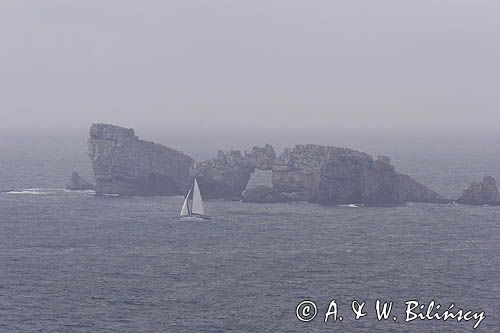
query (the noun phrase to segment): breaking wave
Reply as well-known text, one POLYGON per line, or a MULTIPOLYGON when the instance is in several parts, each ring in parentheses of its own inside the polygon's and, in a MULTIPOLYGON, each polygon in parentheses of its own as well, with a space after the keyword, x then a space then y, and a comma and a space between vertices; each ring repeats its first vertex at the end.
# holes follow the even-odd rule
POLYGON ((22 194, 39 195, 44 195, 49 193, 44 191, 32 189, 26 189, 24 190, 17 190, 7 191, 3 193, 10 194, 22 194))
POLYGON ((29 188, 25 189, 13 189, 0 191, 0 193, 7 194, 14 194, 37 195, 59 194, 66 193, 74 193, 91 194, 95 194, 95 191, 91 190, 78 190, 72 191, 74 190, 60 189, 52 189, 32 188, 29 188))

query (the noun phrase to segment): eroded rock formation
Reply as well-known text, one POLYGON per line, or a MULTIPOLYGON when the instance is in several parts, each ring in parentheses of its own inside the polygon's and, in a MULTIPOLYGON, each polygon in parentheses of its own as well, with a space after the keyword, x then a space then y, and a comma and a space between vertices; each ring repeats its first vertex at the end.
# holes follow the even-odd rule
POLYGON ((253 202, 309 201, 329 205, 352 203, 360 203, 376 205, 392 205, 410 201, 417 202, 445 202, 438 194, 406 175, 398 173, 391 164, 389 158, 381 156, 375 162, 370 155, 352 149, 314 145, 298 145, 285 151, 277 158, 273 146, 255 147, 244 155, 239 151, 224 152, 219 151, 217 157, 199 163, 184 153, 158 144, 141 140, 134 134, 134 130, 106 124, 93 124, 90 130, 89 152, 96 181, 96 194, 143 195, 183 195, 192 182, 193 177, 197 176, 203 196, 207 198, 241 199, 251 175, 256 169, 271 170, 273 187, 260 186, 246 191, 243 200, 253 202))
POLYGON ((235 150, 228 153, 219 150, 217 157, 197 164, 192 171, 193 175, 197 176, 200 187, 204 196, 208 198, 241 199, 242 193, 245 189, 251 175, 254 171, 254 165, 243 156, 240 151, 235 150))
POLYGON ((409 201, 418 202, 440 202, 444 200, 435 192, 405 175, 397 173, 387 157, 380 157, 375 161, 367 154, 350 149, 315 145, 298 145, 291 149, 287 149, 276 159, 273 169, 273 188, 282 193, 292 193, 303 200, 329 205, 353 203, 360 203, 376 205, 389 205, 398 204, 409 201))
POLYGON ((90 129, 90 137, 88 141, 89 154, 96 182, 96 194, 112 194, 150 196, 155 195, 169 195, 184 194, 192 180, 190 170, 195 163, 193 159, 179 151, 151 142, 140 140, 134 134, 134 130, 107 124, 93 124, 90 129))
POLYGON ((462 195, 457 201, 457 203, 471 205, 493 205, 497 206, 500 205, 500 196, 496 181, 494 177, 488 176, 484 177, 482 182, 474 183, 471 184, 470 187, 465 190, 462 195))

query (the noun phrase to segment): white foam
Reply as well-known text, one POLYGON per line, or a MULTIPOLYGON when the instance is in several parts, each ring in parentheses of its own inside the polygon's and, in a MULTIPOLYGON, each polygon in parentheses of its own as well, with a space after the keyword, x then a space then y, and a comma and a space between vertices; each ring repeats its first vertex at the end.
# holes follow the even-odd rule
POLYGON ((36 195, 57 194, 72 193, 76 194, 95 195, 95 191, 93 190, 70 190, 58 188, 29 188, 25 189, 15 189, 8 191, 4 191, 1 193, 10 194, 25 194, 36 195))
POLYGON ((66 193, 82 193, 95 194, 95 191, 93 190, 74 190, 62 189, 61 191, 65 192, 66 193))
POLYGON ((119 194, 113 194, 109 193, 111 194, 102 194, 102 196, 107 197, 119 197, 119 194))
POLYGON ((345 205, 338 205, 341 207, 358 208, 360 207, 360 205, 352 204, 347 204, 345 205))
POLYGON ((48 194, 47 192, 43 192, 38 190, 28 189, 24 190, 17 190, 5 192, 7 194, 22 194, 39 195, 43 195, 48 194))

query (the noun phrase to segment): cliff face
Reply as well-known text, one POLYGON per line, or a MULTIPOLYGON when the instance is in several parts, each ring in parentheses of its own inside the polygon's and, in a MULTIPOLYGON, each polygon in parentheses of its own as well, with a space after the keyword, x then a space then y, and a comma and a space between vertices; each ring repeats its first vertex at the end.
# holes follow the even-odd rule
POLYGON ((373 162, 369 155, 349 149, 316 145, 298 145, 291 149, 287 148, 275 161, 272 180, 274 189, 284 193, 294 193, 296 197, 306 201, 311 201, 323 203, 334 202, 342 203, 346 202, 351 203, 360 196, 362 175, 366 165, 373 162))
POLYGON ((303 200, 315 202, 328 205, 354 203, 360 203, 376 205, 387 205, 398 204, 409 201, 420 202, 439 202, 443 200, 438 194, 412 179, 411 177, 397 173, 387 157, 380 157, 375 161, 367 154, 350 149, 315 145, 298 145, 291 149, 287 149, 275 162, 273 169, 273 187, 286 195, 292 193, 303 200))
POLYGON ((93 124, 90 129, 90 137, 88 141, 89 154, 96 182, 96 194, 111 194, 148 196, 153 195, 167 195, 184 194, 190 183, 191 179, 190 170, 195 162, 192 158, 176 150, 151 142, 140 140, 134 134, 134 130, 106 124, 93 124))
POLYGON ((483 178, 483 181, 478 183, 472 183, 470 187, 465 190, 462 195, 457 201, 458 203, 470 205, 493 205, 497 206, 500 205, 500 196, 496 181, 494 177, 488 176, 483 178))

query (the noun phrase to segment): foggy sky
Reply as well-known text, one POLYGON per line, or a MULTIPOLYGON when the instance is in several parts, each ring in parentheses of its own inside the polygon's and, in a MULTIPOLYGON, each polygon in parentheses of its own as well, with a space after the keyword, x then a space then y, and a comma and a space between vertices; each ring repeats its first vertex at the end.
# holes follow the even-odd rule
POLYGON ((172 130, 195 129, 231 130, 316 128, 321 130, 390 128, 409 129, 496 129, 500 120, 500 1, 472 0, 355 1, 229 0, 196 1, 192 0, 149 1, 97 0, 66 1, 62 0, 0 0, 0 128, 87 128, 91 122, 107 122, 132 127, 172 130))

